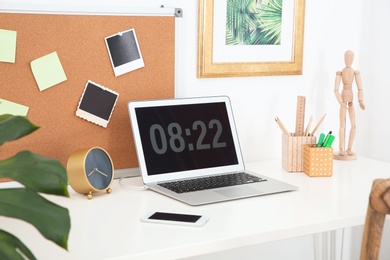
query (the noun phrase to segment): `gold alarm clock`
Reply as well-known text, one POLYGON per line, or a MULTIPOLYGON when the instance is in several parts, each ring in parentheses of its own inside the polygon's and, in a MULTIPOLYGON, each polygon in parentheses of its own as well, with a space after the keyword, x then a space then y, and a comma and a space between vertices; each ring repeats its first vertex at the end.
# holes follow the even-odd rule
POLYGON ((92 193, 105 191, 111 194, 111 190, 110 186, 113 180, 114 174, 114 165, 108 153, 103 149, 99 147, 93 147, 93 148, 74 151, 69 157, 67 163, 67 174, 69 183, 76 192, 87 195, 87 199, 92 199, 92 193))

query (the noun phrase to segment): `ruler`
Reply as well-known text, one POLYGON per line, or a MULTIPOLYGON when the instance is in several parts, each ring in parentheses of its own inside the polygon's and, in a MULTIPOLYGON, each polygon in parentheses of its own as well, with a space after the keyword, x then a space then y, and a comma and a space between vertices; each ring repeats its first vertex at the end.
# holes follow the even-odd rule
POLYGON ((305 108, 305 103, 306 97, 304 96, 298 96, 297 99, 296 121, 295 136, 303 136, 304 130, 304 126, 305 108))

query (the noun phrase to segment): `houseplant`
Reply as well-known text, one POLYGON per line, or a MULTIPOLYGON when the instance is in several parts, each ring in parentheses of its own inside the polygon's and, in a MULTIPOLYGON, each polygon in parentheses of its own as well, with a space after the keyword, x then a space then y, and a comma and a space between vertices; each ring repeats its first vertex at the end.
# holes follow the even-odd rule
MULTIPOLYGON (((50 194, 69 197, 67 186, 67 177, 65 168, 58 161, 27 151, 21 151, 14 156, 4 160, 0 160, 0 178, 10 178, 22 184, 25 187, 15 188, 0 189, 0 215, 13 218, 17 218, 30 223, 37 228, 40 233, 46 238, 67 250, 67 243, 71 224, 68 210, 45 199, 40 193, 50 194)), ((7 115, 0 115, 0 146, 6 142, 18 139, 33 132, 40 128, 30 122, 26 117, 7 115)), ((31 259, 35 259, 33 253, 17 238, 11 234, 3 230, 0 225, 0 259, 24 259, 23 256, 31 259)))

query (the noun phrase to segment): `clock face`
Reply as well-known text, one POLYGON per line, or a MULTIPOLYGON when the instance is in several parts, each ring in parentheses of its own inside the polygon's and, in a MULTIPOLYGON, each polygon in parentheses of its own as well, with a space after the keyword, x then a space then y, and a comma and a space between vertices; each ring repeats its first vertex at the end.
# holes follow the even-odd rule
POLYGON ((111 161, 107 154, 102 150, 98 148, 94 148, 88 152, 85 162, 85 173, 87 178, 90 183, 95 189, 102 190, 107 188, 110 184, 112 179, 113 173, 113 169, 111 161))

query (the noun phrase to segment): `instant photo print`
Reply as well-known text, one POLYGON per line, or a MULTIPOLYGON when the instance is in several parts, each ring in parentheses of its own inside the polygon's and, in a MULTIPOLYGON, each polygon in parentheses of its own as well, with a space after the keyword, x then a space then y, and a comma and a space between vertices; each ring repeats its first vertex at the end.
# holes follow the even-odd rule
POLYGON ((137 69, 144 67, 144 63, 134 28, 111 36, 105 37, 106 44, 115 76, 119 76, 137 69))
POLYGON ((89 80, 86 85, 78 106, 76 113, 76 115, 86 120, 101 126, 106 128, 110 119, 118 98, 119 94, 109 89, 99 85, 89 80))

